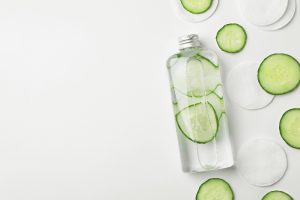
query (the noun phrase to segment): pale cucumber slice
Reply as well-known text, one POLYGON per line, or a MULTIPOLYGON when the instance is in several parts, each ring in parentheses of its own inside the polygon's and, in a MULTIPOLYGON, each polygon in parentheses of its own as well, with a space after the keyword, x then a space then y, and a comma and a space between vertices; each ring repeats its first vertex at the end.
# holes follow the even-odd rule
POLYGON ((217 86, 221 83, 219 68, 207 59, 203 57, 198 56, 189 60, 188 60, 185 67, 183 66, 176 69, 173 73, 173 80, 174 88, 184 94, 191 97, 200 97, 209 94, 214 91, 217 86))
POLYGON ((223 93, 223 88, 222 84, 219 84, 214 91, 214 93, 218 96, 223 99, 224 94, 223 93))
POLYGON ((231 187, 225 180, 217 178, 213 178, 211 179, 210 179, 205 182, 200 186, 196 196, 196 200, 234 200, 234 194, 232 189, 231 188, 231 187))
POLYGON ((209 94, 208 96, 202 97, 203 100, 201 101, 208 102, 212 105, 216 112, 217 118, 220 119, 222 114, 223 113, 225 112, 225 108, 223 98, 219 97, 218 95, 213 92, 214 93, 209 94))
POLYGON ((177 12, 180 16, 181 17, 187 21, 194 22, 201 22, 206 20, 212 16, 215 12, 217 9, 219 2, 219 0, 212 0, 212 4, 211 5, 206 11, 199 14, 195 14, 189 11, 183 7, 183 5, 180 0, 171 0, 172 3, 177 12))
POLYGON ((241 10, 244 15, 249 22, 255 25, 260 26, 265 26, 270 25, 278 21, 286 13, 288 6, 289 0, 240 0, 240 4, 241 10))
POLYGON ((213 0, 180 0, 184 9, 193 14, 201 14, 209 10, 212 5, 213 0))
POLYGON ((216 40, 219 47, 222 51, 230 53, 237 53, 243 50, 246 44, 247 40, 247 35, 245 30, 241 25, 232 23, 231 24, 227 24, 222 27, 218 32, 216 36, 216 40))
POLYGON ((274 95, 279 95, 288 93, 292 91, 297 88, 300 82, 300 65, 296 59, 289 55, 285 54, 272 54, 265 59, 260 65, 258 72, 258 80, 262 88, 267 92, 274 95))
POLYGON ((272 191, 268 193, 261 199, 264 200, 293 200, 293 198, 288 194, 282 191, 272 191))
MULTIPOLYGON (((225 109, 224 102, 223 98, 219 96, 214 92, 213 92, 209 94, 209 95, 201 97, 196 97, 180 96, 178 102, 178 108, 181 109, 197 104, 201 103, 205 103, 207 102, 211 104, 216 112, 216 113, 218 120, 221 116, 221 114, 225 112, 225 109)), ((175 113, 177 113, 176 111, 175 113)))
POLYGON ((240 64, 232 69, 229 73, 226 80, 226 91, 230 100, 243 108, 252 110, 256 109, 260 109, 265 107, 271 103, 274 98, 274 96, 264 91, 260 86, 257 79, 257 71, 260 64, 253 62, 249 62, 240 64))
POLYGON ((280 121, 280 125, 279 127, 281 136, 286 143, 290 146, 294 148, 300 149, 300 108, 295 108, 289 110, 284 113, 280 121))
POLYGON ((295 15, 297 6, 296 4, 296 0, 289 0, 289 4, 286 12, 282 18, 280 20, 273 24, 268 26, 261 26, 260 28, 267 31, 271 31, 278 30, 285 27, 287 25, 291 22, 295 15))
POLYGON ((270 140, 264 139, 255 139, 244 144, 241 148, 238 153, 237 160, 237 168, 241 175, 251 184, 258 186, 269 186, 274 184, 280 180, 284 175, 286 171, 287 167, 287 157, 285 152, 281 146, 274 142, 270 140))
POLYGON ((176 121, 181 132, 189 139, 194 142, 199 143, 206 143, 212 141, 215 136, 218 130, 218 121, 215 110, 214 109, 210 103, 197 103, 199 104, 192 105, 186 108, 179 112, 176 116, 176 121))

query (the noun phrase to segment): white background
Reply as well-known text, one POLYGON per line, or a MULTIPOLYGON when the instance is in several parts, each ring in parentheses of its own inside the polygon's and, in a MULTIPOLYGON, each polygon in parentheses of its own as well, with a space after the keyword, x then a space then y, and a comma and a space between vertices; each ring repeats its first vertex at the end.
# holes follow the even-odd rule
POLYGON ((276 32, 265 32, 249 25, 242 19, 234 0, 221 0, 216 14, 206 22, 194 24, 183 21, 176 16, 168 1, 164 0, 113 0, 54 0, 50 1, 32 0, 0 1, 0 199, 5 200, 97 200, 163 200, 170 199, 174 200, 193 199, 200 184, 208 178, 217 177, 226 179, 233 187, 237 200, 250 200, 261 199, 264 193, 276 189, 286 190, 296 199, 300 199, 299 181, 300 151, 288 147, 281 139, 278 132, 278 122, 283 112, 291 107, 300 107, 300 88, 291 94, 277 97, 269 107, 258 111, 246 111, 227 101, 232 138, 236 150, 243 142, 256 137, 267 137, 279 142, 287 150, 289 161, 289 168, 283 180, 271 187, 260 188, 249 185, 239 176, 234 168, 202 174, 185 174, 181 172, 178 146, 176 137, 165 62, 168 57, 177 51, 177 37, 189 33, 198 33, 203 43, 209 48, 217 52, 223 64, 223 79, 228 74, 229 70, 241 61, 260 61, 269 54, 277 52, 289 53, 300 60, 300 18, 299 14, 287 28, 276 32), (242 24, 247 30, 249 37, 247 46, 241 54, 229 55, 218 50, 214 38, 217 31, 224 23, 235 22, 242 24))

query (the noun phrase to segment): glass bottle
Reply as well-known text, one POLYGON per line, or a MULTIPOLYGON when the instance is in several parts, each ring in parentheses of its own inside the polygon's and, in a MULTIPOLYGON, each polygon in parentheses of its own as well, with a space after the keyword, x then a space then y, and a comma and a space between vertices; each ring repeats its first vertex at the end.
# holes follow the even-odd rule
POLYGON ((234 164, 232 150, 229 134, 228 125, 224 103, 223 91, 218 58, 214 52, 203 48, 197 35, 188 35, 180 38, 180 52, 170 57, 167 62, 174 113, 181 158, 183 172, 200 172, 230 167, 234 164))

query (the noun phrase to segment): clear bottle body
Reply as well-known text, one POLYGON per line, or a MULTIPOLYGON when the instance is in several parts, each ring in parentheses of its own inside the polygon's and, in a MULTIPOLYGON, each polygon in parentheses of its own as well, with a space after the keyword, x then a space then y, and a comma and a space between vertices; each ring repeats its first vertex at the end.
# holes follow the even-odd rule
POLYGON ((190 47, 182 50, 177 54, 171 56, 167 63, 175 119, 182 164, 182 168, 184 172, 200 172, 213 170, 231 167, 234 164, 227 119, 224 103, 223 91, 220 72, 220 68, 216 54, 212 51, 203 49, 199 47, 190 47))

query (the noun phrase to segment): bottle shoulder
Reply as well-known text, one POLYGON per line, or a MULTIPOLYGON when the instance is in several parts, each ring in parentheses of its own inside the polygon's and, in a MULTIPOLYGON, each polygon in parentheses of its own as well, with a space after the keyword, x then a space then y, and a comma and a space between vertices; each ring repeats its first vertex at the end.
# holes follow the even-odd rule
POLYGON ((187 60, 190 58, 194 58, 195 56, 199 56, 204 57, 209 60, 217 66, 219 65, 219 62, 217 54, 213 51, 209 49, 197 48, 193 49, 184 50, 170 56, 168 60, 167 61, 167 67, 170 68, 177 62, 180 60, 187 60))

